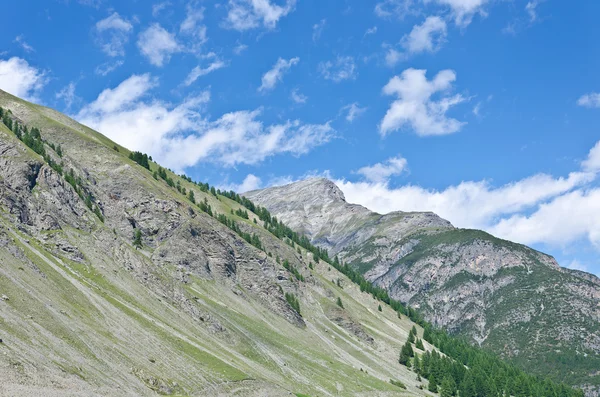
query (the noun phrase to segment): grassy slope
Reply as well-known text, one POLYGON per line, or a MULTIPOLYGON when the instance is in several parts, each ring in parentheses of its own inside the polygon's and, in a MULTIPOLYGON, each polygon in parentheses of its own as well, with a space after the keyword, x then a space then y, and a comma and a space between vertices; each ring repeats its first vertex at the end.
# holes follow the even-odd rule
MULTIPOLYGON (((98 252, 94 241, 111 227, 97 221, 93 234, 74 229, 59 232, 86 255, 86 264, 73 262, 58 254, 49 252, 43 244, 18 230, 2 208, 0 235, 6 243, 0 245, 0 293, 10 298, 0 302, 0 336, 5 341, 0 347, 0 370, 5 369, 8 375, 0 386, 0 393, 62 395, 116 394, 135 395, 151 394, 155 391, 177 395, 221 393, 247 395, 257 392, 280 396, 285 391, 313 395, 358 395, 371 392, 423 395, 413 374, 397 363, 397 353, 413 324, 405 319, 399 320, 391 309, 377 310, 378 304, 333 269, 321 264, 311 271, 307 268, 308 255, 303 251, 301 270, 309 280, 301 284, 299 297, 306 328, 298 328, 266 308, 240 288, 229 288, 211 280, 195 278, 186 287, 197 307, 219 321, 226 330, 225 334, 203 327, 144 286, 127 271, 111 252, 98 252), (360 321, 376 342, 372 347, 330 320, 326 314, 338 295, 342 297, 348 316, 360 321), (409 388, 406 393, 388 383, 389 378, 402 380, 409 388), (330 281, 338 278, 344 280, 342 290, 330 281)), ((75 145, 87 150, 81 155, 101 156, 115 145, 110 140, 48 109, 32 105, 1 92, 0 106, 8 107, 25 119, 28 125, 41 127, 43 136, 55 143, 61 143, 69 157, 69 147, 75 145)), ((185 201, 184 197, 127 159, 128 150, 120 148, 123 163, 139 168, 138 175, 147 188, 168 200, 185 201)), ((197 187, 172 174, 187 189, 194 189, 197 201, 207 198, 215 210, 227 214, 239 205, 229 200, 203 194, 197 187)), ((296 253, 250 220, 245 226, 255 229, 263 241, 298 260, 296 253)), ((126 253, 148 260, 152 250, 137 251, 130 248, 130 241, 124 236, 116 236, 126 253)), ((2 126, 0 139, 16 139, 2 126)), ((23 157, 40 159, 28 149, 23 157)), ((169 278, 169 269, 165 269, 164 277, 169 278)))

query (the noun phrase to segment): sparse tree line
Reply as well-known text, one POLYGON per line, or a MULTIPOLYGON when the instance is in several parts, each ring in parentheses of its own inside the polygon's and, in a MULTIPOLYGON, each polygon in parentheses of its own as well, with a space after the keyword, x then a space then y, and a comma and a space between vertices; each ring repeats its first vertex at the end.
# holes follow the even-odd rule
POLYGON ((64 162, 57 163, 46 150, 46 146, 52 149, 60 159, 63 157, 63 150, 61 145, 56 145, 43 139, 39 128, 35 127, 28 128, 26 125, 19 123, 17 119, 13 117, 11 110, 7 110, 0 107, 0 117, 4 125, 15 134, 15 136, 36 153, 42 157, 46 163, 68 183, 72 186, 75 191, 85 203, 89 210, 93 212, 104 223, 104 217, 99 204, 90 192, 85 188, 82 178, 75 175, 72 168, 67 172, 64 171, 64 162))

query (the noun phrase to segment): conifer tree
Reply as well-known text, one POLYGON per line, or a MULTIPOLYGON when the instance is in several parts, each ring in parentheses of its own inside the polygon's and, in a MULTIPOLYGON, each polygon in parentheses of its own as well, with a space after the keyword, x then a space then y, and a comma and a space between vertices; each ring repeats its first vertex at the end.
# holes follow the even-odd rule
POLYGON ((136 249, 138 249, 142 248, 142 235, 140 230, 138 229, 136 229, 134 233, 134 237, 133 244, 136 249))
POLYGON ((434 375, 433 374, 429 377, 429 381, 428 390, 433 393, 437 393, 438 391, 438 387, 436 379, 434 375))

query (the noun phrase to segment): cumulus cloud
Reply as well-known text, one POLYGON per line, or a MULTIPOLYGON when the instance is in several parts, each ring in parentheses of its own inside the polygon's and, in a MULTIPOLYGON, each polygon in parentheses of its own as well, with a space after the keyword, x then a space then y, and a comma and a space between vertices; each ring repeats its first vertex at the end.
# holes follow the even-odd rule
POLYGON ((139 35, 137 44, 142 54, 148 59, 150 63, 161 68, 166 63, 168 63, 172 54, 182 51, 182 47, 177 42, 174 34, 170 33, 157 23, 156 22, 139 35))
POLYGON ((430 16, 420 25, 415 25, 409 34, 405 35, 402 40, 403 46, 408 52, 414 54, 424 52, 430 52, 432 53, 438 51, 445 40, 447 35, 447 27, 444 20, 437 16, 430 16))
POLYGON ((352 122, 359 116, 364 113, 367 109, 366 107, 360 107, 358 103, 355 102, 342 108, 342 110, 343 110, 347 111, 346 120, 351 123, 352 122))
POLYGON ((319 66, 319 70, 321 74, 325 79, 334 81, 334 82, 338 83, 344 80, 355 79, 357 75, 357 68, 353 57, 349 56, 338 56, 335 61, 320 62, 319 66))
POLYGON ((24 99, 35 102, 39 101, 38 95, 47 82, 46 72, 29 65, 27 61, 21 58, 13 57, 7 60, 0 60, 0 89, 8 92, 11 94, 24 99))
POLYGON ((580 106, 590 108, 600 108, 600 93, 590 93, 582 96, 578 99, 577 104, 580 106))
POLYGON ((387 95, 394 95, 399 98, 394 101, 384 117, 380 125, 380 133, 384 135, 408 125, 419 135, 440 135, 453 133, 459 131, 465 123, 449 117, 445 114, 451 107, 465 101, 467 99, 459 94, 452 96, 444 96, 436 101, 431 98, 435 93, 442 93, 450 89, 456 78, 455 72, 451 70, 440 71, 430 82, 426 77, 426 70, 419 70, 410 68, 402 72, 400 76, 393 77, 383 89, 383 93, 387 95))
POLYGON ((209 91, 187 98, 176 106, 153 98, 149 94, 159 81, 148 74, 132 76, 114 88, 104 90, 96 100, 84 106, 76 117, 81 122, 97 130, 130 149, 147 152, 162 163, 176 170, 181 170, 202 161, 231 166, 238 164, 256 164, 271 156, 279 154, 303 155, 318 146, 329 142, 334 136, 335 132, 329 124, 304 124, 296 120, 287 121, 279 124, 265 125, 259 120, 261 109, 250 111, 245 110, 227 113, 215 120, 209 120, 203 114, 203 109, 210 98, 209 91))
POLYGON ((244 31, 257 28, 262 26, 267 29, 274 29, 281 18, 284 17, 294 10, 296 0, 286 0, 283 5, 278 5, 275 1, 267 0, 229 0, 228 5, 228 13, 223 25, 224 27, 240 31, 244 31))
POLYGON ((287 60, 279 58, 272 68, 262 76, 262 83, 258 90, 261 91, 268 91, 274 89, 277 83, 283 80, 283 76, 290 68, 298 63, 300 59, 297 57, 287 60))
POLYGON ((120 56, 124 56, 125 52, 124 48, 128 41, 130 33, 133 31, 133 25, 127 20, 123 18, 115 11, 113 14, 108 17, 97 22, 94 28, 96 37, 96 41, 101 48, 103 52, 112 57, 120 56))
POLYGON ((375 183, 385 183, 393 176, 401 174, 407 168, 407 160, 401 156, 397 156, 389 159, 382 163, 377 163, 371 166, 365 166, 356 171, 356 173, 363 176, 367 181, 375 183))

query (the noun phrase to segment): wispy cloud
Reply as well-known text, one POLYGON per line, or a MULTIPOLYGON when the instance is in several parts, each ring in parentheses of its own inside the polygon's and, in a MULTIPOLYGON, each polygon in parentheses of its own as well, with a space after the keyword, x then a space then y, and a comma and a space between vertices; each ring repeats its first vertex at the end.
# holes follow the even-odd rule
POLYGON ((262 83, 258 90, 263 92, 268 91, 274 89, 278 82, 282 81, 284 74, 293 66, 299 63, 300 59, 297 57, 287 60, 279 58, 272 68, 262 76, 262 83))
POLYGON ((357 78, 357 68, 353 57, 349 56, 339 56, 333 61, 320 62, 319 66, 319 70, 321 74, 325 79, 334 81, 334 82, 338 83, 345 80, 357 78))
POLYGON ((34 52, 35 52, 35 49, 30 45, 26 42, 23 35, 20 35, 15 38, 14 42, 18 44, 22 47, 24 51, 29 53, 34 52))

